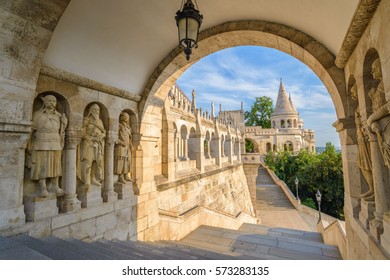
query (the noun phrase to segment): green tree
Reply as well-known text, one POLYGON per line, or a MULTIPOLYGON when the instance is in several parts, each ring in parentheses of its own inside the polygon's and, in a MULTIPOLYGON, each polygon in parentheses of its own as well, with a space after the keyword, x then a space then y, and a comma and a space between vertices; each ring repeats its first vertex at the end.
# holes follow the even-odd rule
POLYGON ((248 139, 245 139, 245 152, 248 153, 253 153, 255 152, 255 148, 253 142, 248 139))
POLYGON ((255 101, 252 106, 250 110, 245 112, 245 125, 248 126, 261 126, 264 128, 271 128, 271 122, 270 117, 274 110, 273 101, 270 97, 264 96, 260 97, 256 97, 255 101))
POLYGON ((323 212, 340 219, 343 219, 344 188, 343 184, 342 163, 341 153, 338 153, 335 148, 331 143, 327 143, 324 151, 320 154, 316 154, 305 149, 300 151, 298 154, 294 154, 289 151, 282 151, 275 154, 270 153, 266 155, 265 160, 267 166, 275 172, 278 177, 286 183, 295 195, 295 177, 299 178, 299 196, 303 204, 313 208, 317 208, 315 194, 318 188, 322 194, 322 198, 321 207, 323 212))

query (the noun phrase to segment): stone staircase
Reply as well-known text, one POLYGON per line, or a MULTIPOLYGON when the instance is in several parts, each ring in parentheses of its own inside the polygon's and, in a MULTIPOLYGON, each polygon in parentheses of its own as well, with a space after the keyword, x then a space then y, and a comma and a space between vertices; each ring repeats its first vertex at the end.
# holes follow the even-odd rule
POLYGON ((256 182, 257 187, 256 188, 256 192, 257 202, 256 209, 259 211, 288 210, 295 209, 294 207, 288 199, 283 191, 279 186, 275 184, 271 177, 268 173, 265 168, 260 167, 258 171, 259 173, 256 182))
POLYGON ((261 167, 258 170, 258 174, 256 182, 256 204, 255 202, 256 216, 261 224, 270 227, 278 227, 287 228, 310 231, 316 229, 316 221, 310 221, 310 223, 304 220, 303 214, 298 212, 292 204, 280 186, 275 183, 265 168, 261 167))
POLYGON ((226 259, 268 259, 272 260, 289 259, 318 260, 323 259, 332 260, 341 258, 339 251, 336 247, 323 244, 321 235, 317 233, 279 228, 269 228, 261 225, 245 224, 238 230, 232 230, 207 226, 200 227, 179 241, 140 242, 134 241, 101 240, 90 242, 86 242, 74 239, 61 239, 51 236, 38 239, 25 235, 20 235, 8 238, 0 237, 0 259, 27 260, 44 260, 49 259, 62 260, 171 260, 226 259))

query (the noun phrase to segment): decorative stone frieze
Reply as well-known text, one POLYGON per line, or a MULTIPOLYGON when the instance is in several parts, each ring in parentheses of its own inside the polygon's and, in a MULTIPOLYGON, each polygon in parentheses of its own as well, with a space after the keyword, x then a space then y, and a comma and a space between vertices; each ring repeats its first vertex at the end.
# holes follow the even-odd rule
POLYGON ((336 58, 335 65, 341 69, 344 68, 356 46, 360 40, 363 34, 370 22, 381 0, 364 0, 360 1, 359 5, 355 13, 343 42, 341 49, 338 54, 336 58))

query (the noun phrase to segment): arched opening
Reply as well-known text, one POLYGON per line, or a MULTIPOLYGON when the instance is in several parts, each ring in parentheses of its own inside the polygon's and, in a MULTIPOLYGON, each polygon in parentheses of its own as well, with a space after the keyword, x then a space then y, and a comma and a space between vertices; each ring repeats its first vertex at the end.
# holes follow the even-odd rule
POLYGON ((188 156, 190 160, 196 160, 197 146, 197 141, 198 139, 195 134, 195 129, 192 127, 190 130, 190 132, 188 142, 188 156))
POLYGON ((248 153, 258 153, 259 151, 258 146, 255 140, 254 139, 246 138, 245 141, 245 152, 248 153))
POLYGON ((185 161, 189 159, 188 156, 188 131, 186 126, 184 125, 182 125, 180 131, 180 135, 179 154, 180 160, 185 161))

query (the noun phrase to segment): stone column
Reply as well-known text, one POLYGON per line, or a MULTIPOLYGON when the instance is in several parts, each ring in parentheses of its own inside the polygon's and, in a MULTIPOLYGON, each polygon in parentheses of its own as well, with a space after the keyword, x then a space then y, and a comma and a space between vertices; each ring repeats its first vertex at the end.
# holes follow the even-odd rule
POLYGON ((204 134, 203 136, 200 132, 196 137, 194 142, 195 142, 196 147, 192 147, 195 148, 196 162, 196 166, 202 173, 204 170, 204 147, 204 134))
POLYGON ((113 175, 114 167, 114 149, 115 143, 117 136, 112 131, 108 131, 107 134, 105 145, 105 167, 104 171, 105 175, 103 191, 102 193, 103 195, 103 201, 106 202, 112 202, 117 200, 118 199, 117 194, 114 190, 114 173, 113 175))
POLYGON ((175 129, 174 140, 174 160, 175 162, 178 161, 179 148, 178 145, 177 131, 175 129))
POLYGON ((220 138, 219 138, 216 137, 211 140, 212 149, 213 151, 212 156, 215 157, 215 163, 218 167, 222 167, 221 152, 220 138))
POLYGON ((386 201, 388 197, 385 191, 385 186, 389 183, 388 176, 387 167, 385 166, 381 151, 378 143, 376 140, 372 140, 370 144, 371 149, 372 165, 373 176, 375 195, 375 211, 374 213, 375 219, 370 222, 370 231, 377 240, 379 240, 380 236, 383 232, 383 218, 384 212, 388 210, 388 201, 386 201))
POLYGON ((206 158, 209 159, 211 158, 211 150, 210 146, 211 144, 211 140, 208 140, 207 143, 207 147, 206 158))
POLYGON ((64 186, 65 196, 60 206, 62 211, 66 213, 73 212, 80 210, 81 206, 81 202, 77 198, 76 190, 77 182, 77 169, 76 165, 77 151, 77 147, 81 140, 81 132, 76 130, 68 130, 66 135, 65 158, 65 171, 64 186))
POLYGON ((231 138, 229 139, 226 140, 226 141, 228 145, 228 149, 227 154, 229 163, 232 164, 233 164, 233 142, 231 138))
POLYGON ((188 136, 184 136, 186 137, 182 139, 183 143, 183 157, 182 157, 185 161, 189 160, 188 153, 188 136))
POLYGON ((361 193, 361 185, 359 173, 359 168, 357 164, 357 155, 358 151, 357 146, 357 136, 356 132, 355 121, 353 117, 348 118, 340 119, 333 124, 339 134, 341 144, 342 148, 342 155, 343 171, 345 195, 344 204, 344 209, 345 215, 350 217, 351 219, 358 218, 361 209, 359 197, 361 193))
POLYGON ((241 158, 241 145, 240 140, 237 140, 237 159, 240 163, 242 159, 241 158))
POLYGON ((225 157, 225 148, 224 147, 225 141, 222 141, 222 138, 220 142, 221 157, 225 157))
POLYGON ((162 172, 164 176, 168 178, 170 181, 174 180, 175 170, 175 162, 177 157, 176 144, 176 139, 175 135, 176 133, 176 129, 173 129, 165 128, 162 133, 166 135, 166 139, 164 136, 162 143, 161 152, 162 150, 162 172))

